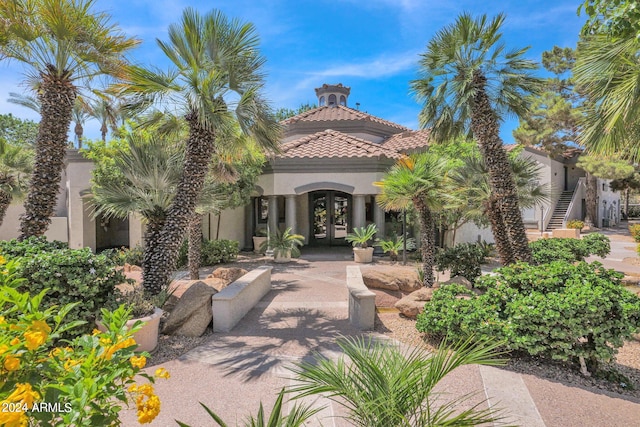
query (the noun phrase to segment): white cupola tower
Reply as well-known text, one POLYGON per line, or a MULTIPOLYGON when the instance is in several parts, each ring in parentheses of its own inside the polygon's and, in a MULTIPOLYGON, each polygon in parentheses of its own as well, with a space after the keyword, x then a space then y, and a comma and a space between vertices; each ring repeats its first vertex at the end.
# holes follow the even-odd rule
POLYGON ((338 105, 347 106, 347 100, 350 93, 350 87, 343 86, 341 82, 336 85, 323 84, 322 87, 314 89, 318 98, 318 107, 327 106, 334 106, 338 105))

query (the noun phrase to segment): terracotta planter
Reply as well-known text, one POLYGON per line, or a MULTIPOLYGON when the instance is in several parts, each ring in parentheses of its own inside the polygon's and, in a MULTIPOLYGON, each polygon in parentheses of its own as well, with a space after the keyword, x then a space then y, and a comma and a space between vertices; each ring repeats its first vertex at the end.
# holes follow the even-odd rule
POLYGON ((355 263, 368 263, 372 262, 374 247, 361 248, 353 247, 354 259, 355 263))
POLYGON ((291 250, 288 250, 284 251, 280 250, 276 252, 274 252, 274 262, 279 263, 287 263, 291 261, 291 250))
POLYGON ((259 236, 253 236, 253 241, 254 253, 259 254, 264 254, 264 252, 260 251, 260 248, 263 243, 263 242, 267 241, 267 237, 259 236))
MULTIPOLYGON (((132 319, 126 323, 126 327, 132 327, 136 321, 140 321, 144 323, 138 331, 134 333, 133 337, 138 345, 136 351, 146 351, 151 352, 156 349, 158 343, 159 327, 160 321, 163 311, 159 308, 155 308, 153 313, 151 315, 141 318, 132 319)), ((102 332, 106 332, 107 328, 99 321, 96 321, 97 328, 102 332)))

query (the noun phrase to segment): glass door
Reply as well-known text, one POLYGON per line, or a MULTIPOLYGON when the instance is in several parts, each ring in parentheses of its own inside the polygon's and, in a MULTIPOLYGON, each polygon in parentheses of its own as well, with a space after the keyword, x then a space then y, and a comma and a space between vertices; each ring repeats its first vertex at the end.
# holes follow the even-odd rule
POLYGON ((310 194, 311 233, 312 239, 312 243, 319 245, 347 245, 345 238, 349 231, 350 217, 351 214, 350 209, 351 196, 345 193, 333 191, 318 191, 310 194))

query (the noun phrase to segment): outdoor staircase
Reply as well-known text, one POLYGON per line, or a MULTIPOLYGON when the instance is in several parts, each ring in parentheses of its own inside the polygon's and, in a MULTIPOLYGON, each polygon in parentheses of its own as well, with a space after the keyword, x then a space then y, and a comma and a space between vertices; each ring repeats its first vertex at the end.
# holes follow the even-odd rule
POLYGON ((556 205, 555 209, 549 222, 545 230, 549 231, 555 229, 562 228, 564 219, 570 204, 573 197, 574 191, 563 191, 556 205))

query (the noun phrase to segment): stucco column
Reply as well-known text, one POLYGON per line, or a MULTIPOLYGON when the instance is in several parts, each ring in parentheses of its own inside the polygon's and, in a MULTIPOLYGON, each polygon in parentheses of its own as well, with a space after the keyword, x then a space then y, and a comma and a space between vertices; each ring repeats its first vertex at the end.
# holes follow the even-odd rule
POLYGON ((353 195, 353 228, 360 227, 364 227, 366 224, 366 216, 365 195, 353 195))
POLYGON ((378 238, 385 238, 385 213, 383 209, 378 205, 377 200, 375 200, 373 204, 373 215, 374 221, 378 230, 377 235, 378 238))
POLYGON ((296 208, 296 195, 285 195, 285 220, 286 228, 291 228, 291 233, 297 233, 296 208))
POLYGON ((279 219, 277 198, 278 196, 272 195, 268 197, 268 217, 269 233, 275 233, 278 229, 278 221, 279 219))
POLYGON ((251 198, 250 204, 245 205, 244 210, 244 215, 245 219, 244 224, 245 224, 244 231, 244 249, 252 248, 253 242, 252 238, 254 231, 253 229, 254 225, 254 210, 255 198, 251 198))

